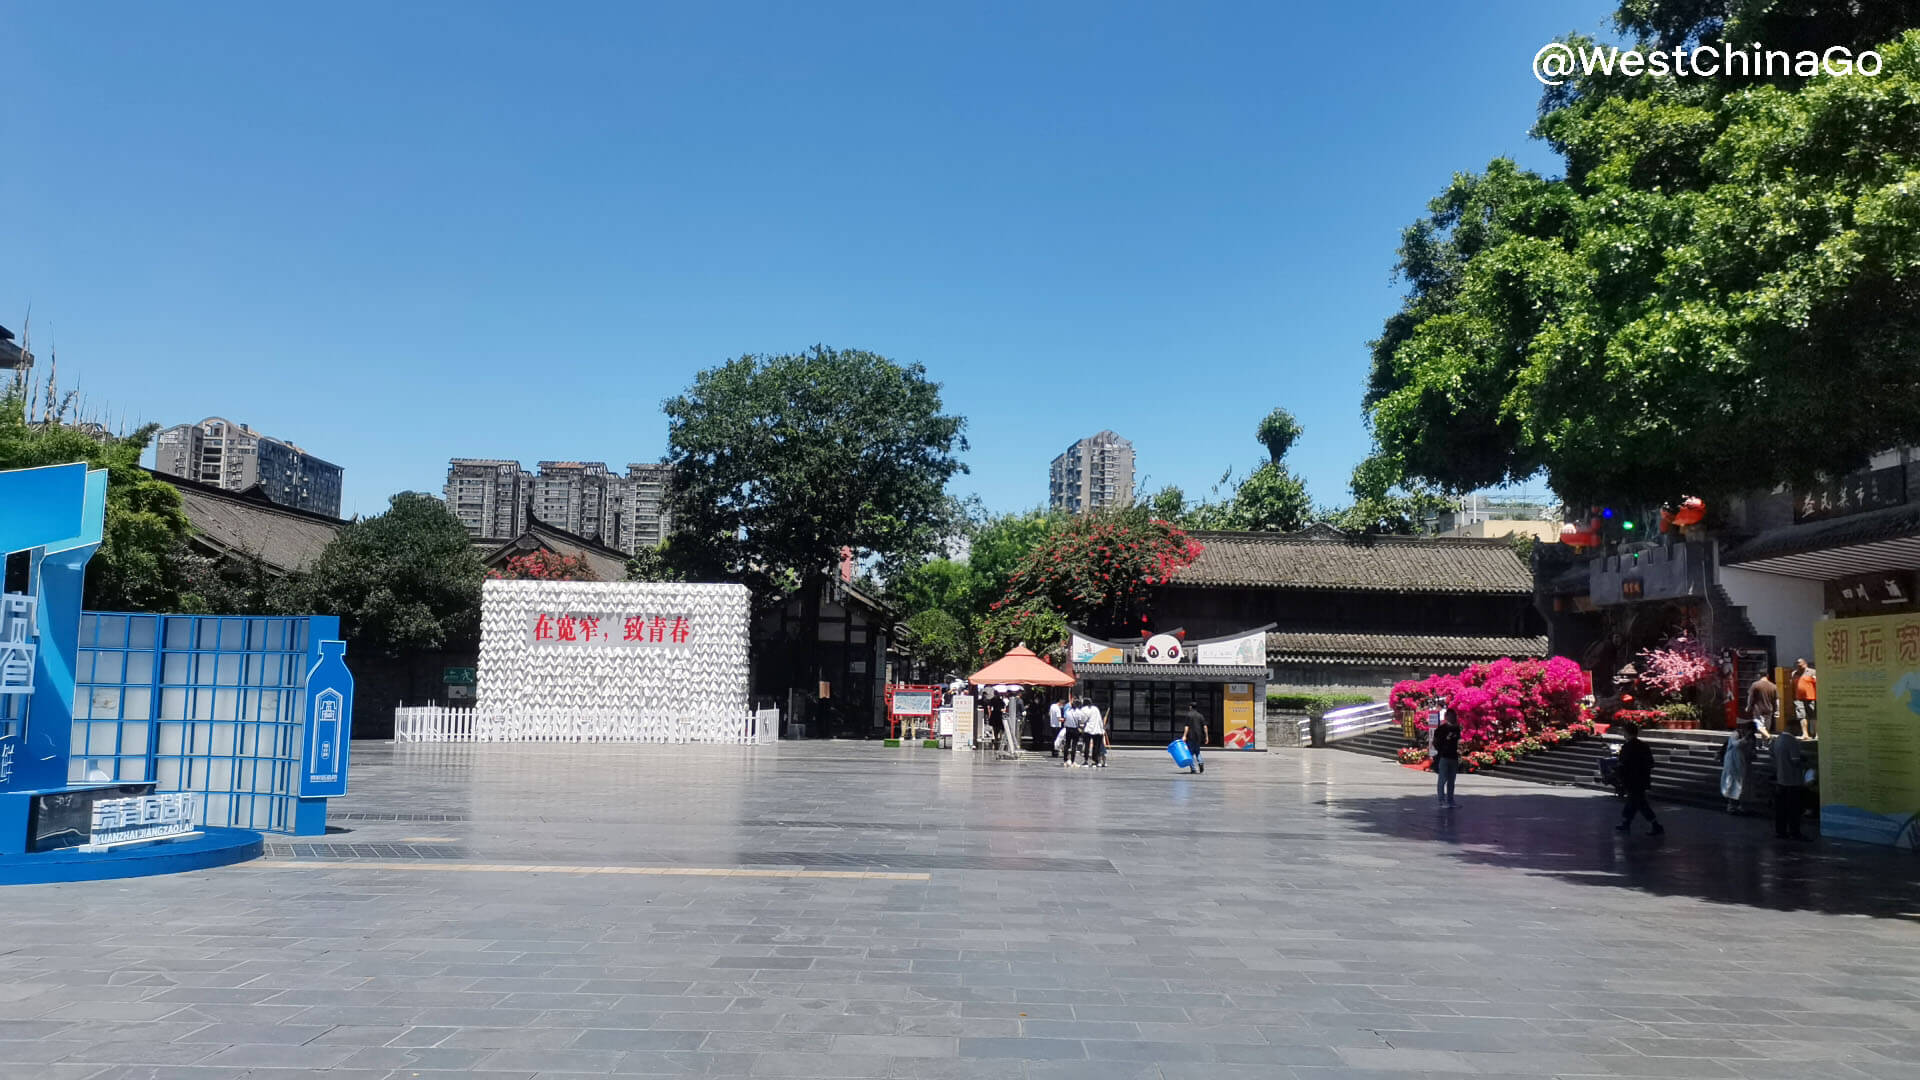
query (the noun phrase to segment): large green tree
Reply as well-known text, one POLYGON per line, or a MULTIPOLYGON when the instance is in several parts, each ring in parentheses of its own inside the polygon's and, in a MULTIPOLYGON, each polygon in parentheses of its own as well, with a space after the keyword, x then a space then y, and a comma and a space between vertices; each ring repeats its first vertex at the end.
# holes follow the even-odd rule
POLYGON ((204 611, 208 601, 193 590, 196 566, 187 555, 188 524, 177 489, 141 469, 139 460, 159 427, 151 424, 123 437, 106 436, 65 423, 66 409, 54 406, 29 422, 23 390, 17 385, 0 394, 0 470, 81 462, 109 473, 102 545, 88 565, 84 602, 92 610, 166 611, 204 611))
POLYGON ((1375 344, 1366 407, 1379 447, 1413 478, 1459 492, 1541 474, 1569 502, 1670 499, 1743 490, 1859 467, 1873 452, 1920 437, 1920 224, 1920 43, 1914 3, 1840 0, 1628 0, 1616 22, 1651 48, 1719 42, 1880 46, 1881 73, 1740 77, 1580 75, 1547 93, 1536 130, 1565 160, 1565 176, 1550 180, 1498 159, 1480 173, 1458 175, 1403 237, 1398 268, 1410 292, 1375 344))
POLYGON ((1457 505, 1457 500, 1424 484, 1406 481, 1399 461, 1374 454, 1355 465, 1348 489, 1354 501, 1345 508, 1325 510, 1318 515, 1320 520, 1348 532, 1369 534, 1416 535, 1426 530, 1428 521, 1457 505))
MULTIPOLYGON (((1209 530, 1264 531, 1293 531, 1303 528, 1312 518, 1312 505, 1304 482, 1287 468, 1284 458, 1304 429, 1286 409, 1276 408, 1256 428, 1255 437, 1267 451, 1268 460, 1251 471, 1233 488, 1231 496, 1221 500, 1212 499, 1187 508, 1180 518, 1164 518, 1191 528, 1209 530)), ((1183 506, 1185 497, 1176 489, 1163 489, 1150 503, 1156 511, 1183 506)), ((1230 482, 1231 469, 1220 483, 1230 482)))
POLYGON ((817 347, 800 354, 747 356, 700 373, 686 393, 666 402, 676 533, 673 548, 706 560, 709 570, 750 585, 763 605, 800 588, 807 624, 817 625, 823 583, 845 548, 893 573, 932 551, 952 526, 952 502, 943 494, 946 483, 964 468, 956 453, 965 449, 963 418, 944 413, 939 387, 919 364, 900 364, 870 352, 817 347))
POLYGON ((348 524, 321 554, 301 586, 302 599, 316 612, 340 615, 343 632, 355 651, 388 655, 458 646, 477 641, 480 588, 485 570, 464 527, 440 499, 416 491, 394 495, 386 512, 348 524))

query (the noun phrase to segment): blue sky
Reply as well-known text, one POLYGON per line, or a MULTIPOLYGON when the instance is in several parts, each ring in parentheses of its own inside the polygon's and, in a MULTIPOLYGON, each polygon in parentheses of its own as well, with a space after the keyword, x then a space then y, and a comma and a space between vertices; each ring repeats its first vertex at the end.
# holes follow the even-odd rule
POLYGON ((1004 511, 1044 501, 1047 462, 1074 438, 1108 427, 1133 439, 1145 478, 1203 494, 1224 469, 1258 462, 1254 425, 1275 404, 1293 409, 1307 430, 1290 460, 1319 502, 1337 502, 1368 441, 1359 411, 1370 339, 1400 294, 1389 277, 1399 232, 1451 176, 1504 153, 1551 172, 1554 159, 1526 134, 1539 97, 1529 60, 1554 35, 1603 29, 1608 0, 1396 1, 1362 4, 650 4, 628 3, 32 4, 3 3, 8 74, 0 98, 5 254, 0 257, 0 323, 17 331, 30 304, 36 352, 57 348, 63 383, 84 388, 92 411, 171 424, 224 414, 346 466, 346 511, 376 513, 398 489, 439 491, 449 456, 647 461, 666 448, 660 405, 705 367, 746 352, 796 351, 819 341, 924 363, 968 422, 970 472, 953 485, 1004 511))

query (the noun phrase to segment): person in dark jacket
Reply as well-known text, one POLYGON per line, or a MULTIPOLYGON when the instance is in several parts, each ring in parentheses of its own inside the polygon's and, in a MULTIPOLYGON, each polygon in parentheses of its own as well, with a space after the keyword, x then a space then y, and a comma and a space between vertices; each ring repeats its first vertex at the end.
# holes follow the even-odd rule
POLYGON ((1626 797, 1626 804, 1622 820, 1616 827, 1617 831, 1628 832, 1636 814, 1643 814, 1651 825, 1650 835, 1662 835, 1664 831, 1647 800, 1655 763, 1651 749, 1640 739, 1637 725, 1629 723, 1622 726, 1624 740, 1618 755, 1617 777, 1626 797))
POLYGON ((1437 777, 1437 793, 1441 807, 1451 807, 1457 805, 1454 799, 1454 791, 1459 765, 1459 749, 1461 730, 1451 710, 1443 707, 1439 722, 1432 731, 1431 752, 1434 771, 1437 777))

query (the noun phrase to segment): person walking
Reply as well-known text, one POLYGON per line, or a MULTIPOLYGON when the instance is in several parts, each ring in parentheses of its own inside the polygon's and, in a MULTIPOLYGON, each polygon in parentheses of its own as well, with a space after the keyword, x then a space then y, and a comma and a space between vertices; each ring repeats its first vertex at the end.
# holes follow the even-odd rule
POLYGON ((1774 772, 1774 811, 1776 839, 1807 840, 1801 830, 1805 811, 1804 800, 1806 780, 1806 768, 1804 751, 1796 734, 1790 728, 1774 737, 1769 749, 1774 772))
POLYGON ((1106 717, 1097 705, 1088 700, 1085 704, 1081 727, 1086 744, 1084 763, 1090 767, 1105 767, 1106 759, 1105 737, 1106 733, 1106 717))
POLYGON ((1080 708, 1080 699, 1070 698, 1063 707, 1062 714, 1063 729, 1065 733, 1064 746, 1064 767, 1073 767, 1075 751, 1079 746, 1081 737, 1080 726, 1083 717, 1080 708))
POLYGON ((1459 750, 1461 731, 1452 711, 1443 705, 1441 709, 1440 722, 1432 729, 1431 754, 1435 774, 1438 800, 1442 807, 1453 807, 1457 805, 1454 796, 1459 764, 1459 750))
POLYGON ((1726 811, 1730 814, 1741 814, 1742 803, 1748 787, 1750 771, 1757 752, 1756 736, 1752 724, 1742 723, 1727 739, 1723 751, 1720 790, 1726 802, 1726 811))
POLYGON ((1064 739, 1062 732, 1063 728, 1063 711, 1065 707, 1065 702, 1057 700, 1052 703, 1047 710, 1049 723, 1050 757, 1059 758, 1064 739))
POLYGON ((1747 701, 1747 716, 1757 719, 1765 718, 1763 722, 1767 730, 1771 730, 1773 724, 1778 715, 1779 705, 1779 690, 1764 670, 1760 675, 1748 688, 1747 701))
POLYGON ((1207 738, 1206 719, 1195 706, 1189 703, 1182 713, 1183 724, 1181 739, 1186 745, 1193 761, 1188 768, 1189 772, 1204 773, 1204 764, 1201 752, 1207 738))
POLYGON ((1650 824, 1650 835, 1662 835, 1665 831, 1657 819, 1648 801, 1648 792, 1651 786, 1655 762, 1651 749, 1640 739, 1638 724, 1629 723, 1622 725, 1624 740, 1619 752, 1618 778, 1627 800, 1622 820, 1616 827, 1616 832, 1629 832, 1636 814, 1644 815, 1650 824))
POLYGON ((1795 717, 1801 738, 1816 739, 1817 673, 1804 658, 1796 659, 1795 667, 1790 679, 1793 690, 1793 701, 1795 717))

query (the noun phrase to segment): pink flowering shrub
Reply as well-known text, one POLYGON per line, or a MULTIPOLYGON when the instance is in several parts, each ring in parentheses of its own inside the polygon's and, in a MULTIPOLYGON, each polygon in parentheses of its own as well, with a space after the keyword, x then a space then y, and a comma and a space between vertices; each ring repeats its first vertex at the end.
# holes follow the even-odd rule
POLYGON ((1462 753, 1475 752, 1569 726, 1580 720, 1580 699, 1584 691, 1584 679, 1578 665, 1563 656, 1544 661, 1502 659, 1470 666, 1457 675, 1436 675, 1424 680, 1402 681, 1391 690, 1388 703, 1398 712, 1412 715, 1419 730, 1431 730, 1442 704, 1452 709, 1462 729, 1462 753))

